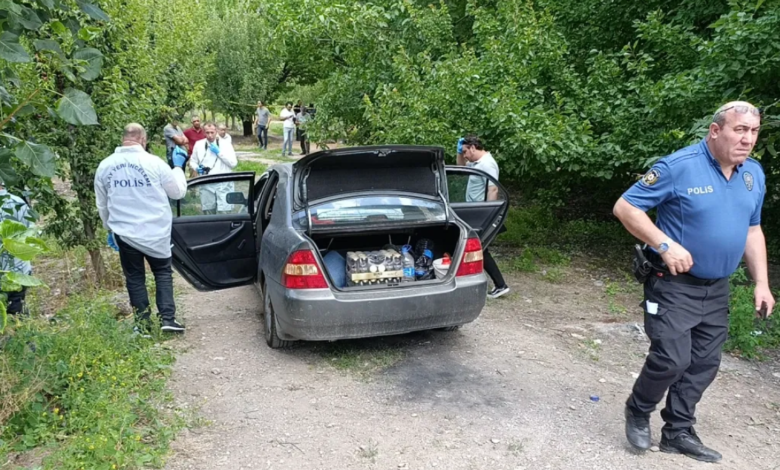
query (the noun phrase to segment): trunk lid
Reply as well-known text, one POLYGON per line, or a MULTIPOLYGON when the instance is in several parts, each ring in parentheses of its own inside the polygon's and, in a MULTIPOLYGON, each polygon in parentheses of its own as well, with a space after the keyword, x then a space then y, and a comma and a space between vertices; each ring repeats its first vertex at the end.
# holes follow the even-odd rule
POLYGON ((374 192, 393 193, 391 192, 412 193, 438 199, 446 205, 447 197, 447 187, 443 147, 389 145, 388 146, 354 147, 322 151, 314 153, 299 160, 293 164, 295 187, 294 198, 296 209, 304 209, 312 202, 351 193, 374 192))

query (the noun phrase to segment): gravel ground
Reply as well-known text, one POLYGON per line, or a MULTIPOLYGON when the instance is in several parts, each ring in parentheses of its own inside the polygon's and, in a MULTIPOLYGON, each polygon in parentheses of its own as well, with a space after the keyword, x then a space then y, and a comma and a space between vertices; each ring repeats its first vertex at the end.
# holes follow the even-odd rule
MULTIPOLYGON (((181 350, 171 384, 179 406, 188 409, 203 425, 184 430, 174 443, 167 469, 491 469, 625 469, 712 468, 688 458, 653 452, 637 455, 628 450, 623 433, 622 407, 647 350, 638 307, 617 314, 615 305, 637 305, 637 290, 630 287, 615 295, 603 282, 572 269, 561 283, 551 284, 537 275, 508 276, 514 294, 489 303, 478 320, 454 332, 426 332, 394 337, 331 343, 304 343, 283 351, 270 350, 263 341, 259 298, 252 287, 200 294, 180 280, 180 310, 189 330, 175 345, 181 350)), ((780 367, 777 363, 755 364, 725 356, 721 372, 699 406, 697 431, 706 443, 724 454, 722 469, 780 469, 780 367)), ((656 444, 662 424, 657 412, 652 421, 656 444)))

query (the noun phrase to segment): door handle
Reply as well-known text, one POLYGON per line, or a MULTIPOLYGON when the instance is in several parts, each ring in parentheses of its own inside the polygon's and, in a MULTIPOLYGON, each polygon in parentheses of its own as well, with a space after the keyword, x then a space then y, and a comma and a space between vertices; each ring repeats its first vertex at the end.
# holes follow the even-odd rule
POLYGON ((240 227, 243 226, 244 222, 231 222, 231 229, 235 229, 240 227))

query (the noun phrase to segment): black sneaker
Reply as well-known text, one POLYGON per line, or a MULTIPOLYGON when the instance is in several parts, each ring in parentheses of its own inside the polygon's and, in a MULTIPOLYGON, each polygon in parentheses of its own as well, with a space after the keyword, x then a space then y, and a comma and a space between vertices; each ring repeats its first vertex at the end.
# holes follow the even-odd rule
POLYGON ((625 431, 627 439, 632 446, 638 450, 648 450, 651 446, 651 433, 649 415, 635 415, 627 405, 624 410, 625 420, 625 431))
POLYGON ((506 285, 502 287, 496 287, 487 294, 489 298, 494 299, 496 299, 510 292, 510 288, 506 285))
POLYGON ((181 324, 175 320, 163 320, 162 322, 161 331, 166 332, 180 333, 185 331, 185 327, 181 324))
POLYGON ((703 445, 698 436, 687 431, 684 431, 674 438, 669 440, 666 436, 662 437, 659 448, 661 452, 676 454, 682 454, 699 461, 714 463, 718 462, 722 459, 722 455, 718 452, 703 445))

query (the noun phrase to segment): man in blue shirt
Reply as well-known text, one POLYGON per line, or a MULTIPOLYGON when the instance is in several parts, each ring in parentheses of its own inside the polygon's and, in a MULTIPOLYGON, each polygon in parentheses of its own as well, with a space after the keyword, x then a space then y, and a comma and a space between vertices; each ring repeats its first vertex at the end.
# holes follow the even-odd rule
POLYGON ((629 232, 647 244, 646 255, 655 266, 644 286, 645 330, 651 341, 648 357, 626 405, 626 437, 635 448, 645 450, 651 447, 649 416, 668 389, 666 408, 660 413, 665 422, 659 449, 664 452, 684 454, 701 461, 716 462, 722 458, 718 452, 704 446, 694 430, 696 405, 717 374, 728 329, 729 278, 743 257, 755 283, 755 304, 758 311, 764 303, 768 312, 772 311, 775 301, 769 289, 765 240, 760 224, 761 210, 766 189, 763 169, 757 161, 748 158, 756 142, 760 125, 760 111, 748 102, 730 102, 716 111, 705 140, 659 160, 643 178, 622 195, 613 211, 629 232), (656 224, 645 213, 657 207, 656 224))

